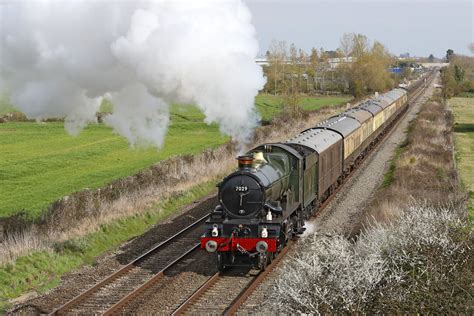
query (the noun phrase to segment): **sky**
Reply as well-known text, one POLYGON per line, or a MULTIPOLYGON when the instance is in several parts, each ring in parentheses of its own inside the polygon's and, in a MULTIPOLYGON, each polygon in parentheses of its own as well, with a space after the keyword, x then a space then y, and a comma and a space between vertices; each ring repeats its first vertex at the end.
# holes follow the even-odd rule
POLYGON ((336 0, 330 1, 312 0, 244 0, 252 13, 252 20, 257 32, 260 48, 260 54, 264 54, 268 48, 271 39, 284 40, 308 51, 313 47, 322 48, 332 50, 337 48, 342 34, 351 32, 364 34, 371 40, 377 40, 384 44, 392 54, 398 55, 402 53, 409 52, 411 56, 427 56, 431 54, 437 57, 444 57, 448 48, 462 54, 470 54, 468 47, 469 43, 474 42, 473 36, 474 32, 474 0, 439 0, 435 1, 421 0, 381 0, 377 1, 359 0, 336 0))

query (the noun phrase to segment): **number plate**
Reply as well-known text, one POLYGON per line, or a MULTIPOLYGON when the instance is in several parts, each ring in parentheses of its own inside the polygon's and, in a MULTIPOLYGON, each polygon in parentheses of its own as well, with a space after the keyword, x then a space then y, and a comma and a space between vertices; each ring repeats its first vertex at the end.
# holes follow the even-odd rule
POLYGON ((246 192, 248 191, 248 187, 246 186, 236 186, 235 189, 236 192, 246 192))

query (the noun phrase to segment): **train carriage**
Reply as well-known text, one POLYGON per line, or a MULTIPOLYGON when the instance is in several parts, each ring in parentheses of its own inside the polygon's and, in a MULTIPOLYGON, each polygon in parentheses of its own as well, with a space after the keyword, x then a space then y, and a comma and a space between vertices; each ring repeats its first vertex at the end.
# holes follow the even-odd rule
POLYGON ((359 109, 369 112, 373 117, 373 132, 371 136, 373 139, 377 138, 380 133, 380 128, 383 124, 384 120, 384 116, 383 109, 381 106, 374 102, 370 100, 363 103, 358 106, 359 109))
POLYGON ((372 141, 372 135, 374 131, 373 115, 369 112, 359 108, 353 108, 342 113, 341 115, 347 116, 357 120, 361 124, 361 128, 362 142, 356 151, 355 156, 357 157, 361 157, 365 156, 365 154, 369 146, 372 141))
POLYGON ((333 131, 341 135, 344 144, 343 153, 344 164, 343 168, 344 172, 349 172, 351 168, 355 163, 357 156, 358 151, 357 150, 362 143, 362 139, 363 137, 362 132, 361 125, 358 120, 351 117, 340 115, 331 118, 325 121, 320 123, 313 128, 318 129, 325 129, 333 131))
POLYGON ((305 199, 308 203, 316 199, 321 199, 329 194, 330 187, 336 183, 342 172, 343 164, 343 144, 342 137, 334 131, 321 129, 310 129, 285 142, 285 143, 301 151, 308 152, 305 156, 305 171, 303 180, 304 184, 305 199))
POLYGON ((285 246, 288 239, 304 231, 304 222, 333 191, 394 120, 406 105, 407 101, 406 90, 395 89, 374 99, 362 103, 358 106, 328 119, 284 142, 260 145, 239 158, 239 168, 223 180, 219 185, 219 203, 206 222, 206 230, 201 239, 201 248, 216 254, 219 269, 234 265, 256 266, 263 269, 278 251, 285 246))

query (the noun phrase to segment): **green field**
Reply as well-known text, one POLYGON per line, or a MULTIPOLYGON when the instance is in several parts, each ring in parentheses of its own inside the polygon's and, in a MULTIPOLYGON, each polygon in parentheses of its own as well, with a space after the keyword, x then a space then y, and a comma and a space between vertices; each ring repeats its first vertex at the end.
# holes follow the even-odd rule
POLYGON ((456 147, 458 162, 458 168, 460 172, 462 182, 469 194, 470 199, 469 210, 469 216, 471 220, 474 220, 474 98, 452 98, 449 102, 455 117, 455 127, 454 127, 456 143, 456 147))
MULTIPOLYGON (((76 137, 68 136, 60 122, 48 123, 12 122, 0 124, 0 202, 0 217, 9 216, 23 210, 34 217, 39 215, 42 209, 58 198, 86 188, 98 188, 116 179, 133 174, 159 161, 174 155, 198 153, 207 148, 213 148, 228 141, 228 137, 221 135, 217 125, 208 125, 203 122, 204 116, 197 108, 189 106, 172 106, 171 111, 171 124, 162 149, 146 148, 130 149, 125 139, 115 133, 109 128, 101 124, 91 124, 76 137)), ((270 119, 283 110, 281 98, 270 96, 258 96, 256 102, 257 108, 266 119, 270 119)), ((302 99, 302 109, 315 109, 323 106, 345 102, 348 98, 337 98, 325 97, 302 99)))
POLYGON ((166 138, 164 147, 159 151, 153 148, 143 149, 130 149, 125 139, 115 133, 109 128, 101 124, 92 124, 76 137, 66 134, 62 123, 58 122, 41 124, 25 122, 0 124, 0 197, 0 216, 9 216, 22 209, 33 215, 38 215, 41 209, 60 197, 85 188, 97 188, 115 179, 130 175, 153 164, 158 161, 174 155, 199 153, 202 149, 215 147, 226 142, 229 138, 220 134, 217 125, 208 125, 202 121, 198 112, 192 108, 184 108, 173 111, 179 115, 172 115, 172 122, 166 138))
MULTIPOLYGON (((256 105, 258 110, 261 115, 263 120, 270 120, 276 115, 283 111, 284 107, 283 99, 279 96, 267 95, 260 95, 256 97, 256 105)), ((317 98, 311 97, 303 97, 299 99, 300 106, 304 110, 314 110, 319 109, 325 106, 329 106, 334 105, 343 104, 350 101, 350 97, 340 96, 342 97, 321 97, 317 98)))

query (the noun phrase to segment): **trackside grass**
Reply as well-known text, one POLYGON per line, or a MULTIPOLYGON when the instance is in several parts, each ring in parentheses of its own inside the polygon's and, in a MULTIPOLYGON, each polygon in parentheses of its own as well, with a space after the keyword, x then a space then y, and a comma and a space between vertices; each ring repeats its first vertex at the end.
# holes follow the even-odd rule
MULTIPOLYGON (((22 210, 33 218, 39 216, 42 210, 54 201, 64 196, 87 188, 92 189, 98 188, 116 179, 131 175, 159 161, 175 155, 199 153, 206 149, 214 148, 228 141, 228 137, 220 134, 218 126, 204 123, 204 115, 196 107, 173 105, 171 109, 171 122, 164 146, 160 151, 153 148, 140 148, 130 149, 126 140, 101 123, 90 125, 76 137, 71 136, 66 133, 61 122, 40 123, 30 122, 12 122, 0 124, 0 204, 0 217, 11 216, 22 210)), ((282 98, 276 97, 258 96, 256 102, 258 111, 267 119, 271 119, 283 110, 282 98)), ((316 109, 320 107, 339 104, 348 100, 347 98, 322 97, 301 99, 303 109, 316 109)), ((2 102, 2 109, 7 112, 12 107, 2 102)))
POLYGON ((455 122, 454 126, 457 163, 463 185, 464 185, 468 192, 470 201, 469 204, 469 217, 472 223, 474 220, 474 98, 453 98, 449 100, 449 104, 454 114, 455 122))
POLYGON ((215 190, 216 180, 200 184, 177 197, 163 201, 144 214, 133 216, 102 225, 100 230, 81 238, 69 240, 61 245, 57 245, 58 251, 39 251, 19 258, 13 263, 0 267, 0 312, 4 311, 10 304, 9 300, 29 291, 41 293, 57 285, 63 274, 85 264, 91 264, 97 256, 110 249, 116 247, 125 241, 133 237, 144 233, 147 229, 158 221, 165 219, 182 207, 201 197, 205 196, 215 190))

